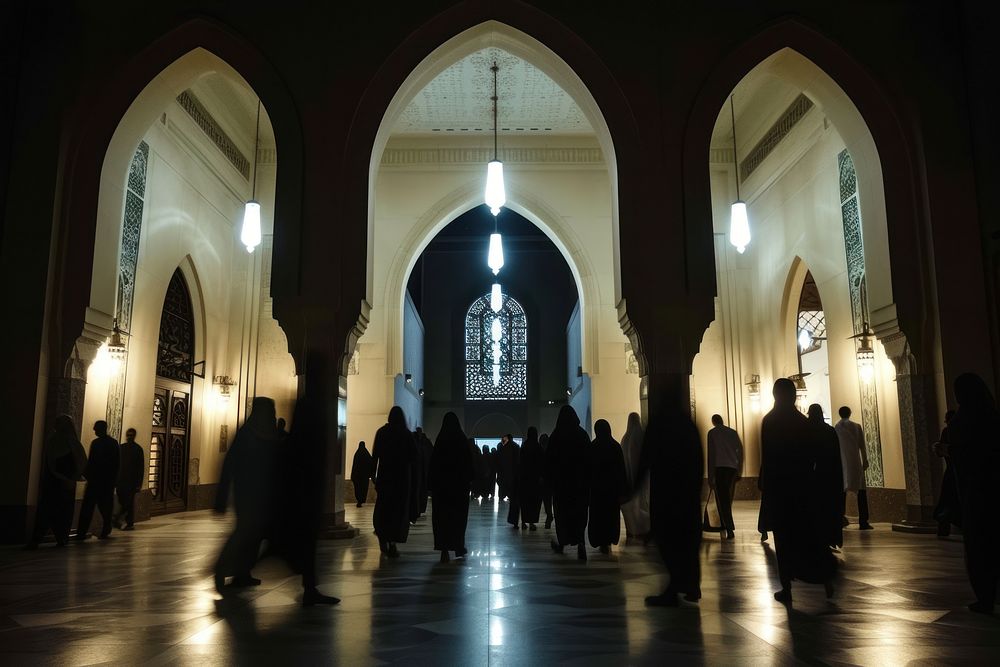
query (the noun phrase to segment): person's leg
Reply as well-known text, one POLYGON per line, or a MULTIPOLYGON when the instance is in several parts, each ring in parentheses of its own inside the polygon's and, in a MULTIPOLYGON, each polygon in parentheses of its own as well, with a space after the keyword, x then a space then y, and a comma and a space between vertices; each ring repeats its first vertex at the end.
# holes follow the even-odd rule
POLYGON ((126 491, 124 495, 123 506, 123 510, 125 521, 125 529, 131 530, 134 526, 135 516, 135 499, 137 495, 135 491, 126 491))
POLYGON ((788 553, 789 543, 783 530, 774 530, 774 547, 781 590, 774 594, 775 599, 781 602, 790 602, 792 598, 791 587, 791 564, 790 560, 791 554, 788 553))
POLYGON ((735 469, 724 467, 718 467, 715 471, 715 487, 717 506, 719 511, 722 528, 729 532, 734 531, 735 526, 732 514, 732 489, 735 477, 735 469))
POLYGON ((859 525, 861 529, 866 529, 870 528, 869 517, 869 507, 867 499, 867 494, 865 489, 859 489, 857 492, 857 501, 859 513, 859 525))
POLYGON ((81 540, 86 539, 97 500, 95 491, 90 484, 87 484, 84 492, 80 514, 77 526, 77 532, 76 539, 81 540))
POLYGON ((102 520, 102 527, 100 537, 104 538, 111 534, 112 529, 114 502, 114 491, 112 487, 107 489, 102 489, 97 504, 102 520))

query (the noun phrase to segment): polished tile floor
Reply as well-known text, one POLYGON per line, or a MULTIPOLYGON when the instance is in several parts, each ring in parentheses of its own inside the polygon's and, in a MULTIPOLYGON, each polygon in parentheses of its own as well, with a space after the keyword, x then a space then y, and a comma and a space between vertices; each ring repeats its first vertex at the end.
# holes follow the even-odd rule
POLYGON ((102 542, 93 540, 61 550, 46 545, 36 552, 0 549, 0 665, 177 664, 405 664, 409 665, 698 664, 1000 664, 1000 617, 984 617, 964 611, 970 599, 962 568, 961 542, 891 532, 885 524, 868 533, 847 529, 841 580, 834 600, 827 601, 818 587, 799 586, 792 611, 770 598, 775 585, 772 551, 758 542, 755 504, 737 503, 737 540, 728 543, 708 535, 702 547, 704 597, 700 604, 674 609, 645 609, 643 597, 660 591, 665 579, 652 547, 621 546, 609 557, 593 552, 589 562, 550 553, 548 531, 513 531, 504 521, 506 505, 474 504, 469 514, 469 560, 440 565, 432 544, 429 518, 421 518, 398 560, 382 560, 371 529, 371 506, 347 509, 349 520, 363 531, 353 542, 322 542, 319 556, 323 591, 344 599, 337 608, 302 608, 298 605, 299 581, 277 562, 265 562, 254 571, 265 583, 243 595, 244 602, 219 606, 208 572, 229 523, 204 511, 158 518, 102 542))

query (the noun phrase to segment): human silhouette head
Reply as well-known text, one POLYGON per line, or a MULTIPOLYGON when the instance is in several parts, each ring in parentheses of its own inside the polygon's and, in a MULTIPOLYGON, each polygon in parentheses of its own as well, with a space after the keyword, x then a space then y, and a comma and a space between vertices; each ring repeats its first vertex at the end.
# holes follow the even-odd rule
POLYGON ((107 435, 108 423, 103 420, 99 420, 95 422, 93 429, 96 435, 100 437, 107 435))
POLYGON ((809 406, 808 411, 808 416, 810 420, 822 422, 824 421, 824 415, 822 407, 818 404, 814 403, 809 406))
POLYGON ((556 429, 576 427, 580 425, 580 419, 573 407, 569 405, 563 405, 560 410, 557 420, 556 429))
POLYGON ((505 435, 505 439, 507 443, 509 443, 513 442, 513 435, 509 433, 505 435))
POLYGON ((714 414, 711 418, 712 424, 717 427, 724 425, 723 418, 718 414, 714 414))
POLYGON ((442 435, 452 436, 461 435, 464 439, 464 434, 462 431, 461 425, 456 413, 449 411, 443 416, 442 423, 438 436, 439 440, 442 435))
POLYGON ((484 444, 482 447, 482 450, 483 454, 488 454, 489 452, 489 446, 484 444))
POLYGON ((848 419, 852 416, 852 411, 849 407, 845 405, 840 407, 838 412, 840 417, 843 419, 848 419))
POLYGON ((359 449, 363 450, 364 449, 366 448, 366 444, 365 441, 360 441, 359 444, 359 449))
POLYGON ((422 432, 422 427, 418 426, 415 429, 415 433, 419 435, 422 435, 423 431, 422 432))
POLYGON ((54 419, 54 431, 61 436, 76 439, 76 435, 75 424, 71 416, 67 414, 61 414, 54 419))
POLYGON ((611 427, 608 421, 603 419, 601 419, 594 423, 594 431, 597 440, 603 441, 612 439, 612 434, 611 427))
POLYGON ((286 420, 283 418, 278 418, 276 424, 278 430, 280 431, 284 431, 286 426, 286 420))
POLYGON ((993 410, 995 406, 992 394, 984 381, 979 375, 972 373, 963 373, 954 380, 954 390, 957 401, 961 410, 978 412, 983 411, 993 410))
POLYGON ((259 433, 267 433, 271 438, 276 428, 276 413, 274 400, 268 397, 255 397, 252 402, 250 414, 246 421, 245 426, 259 433))
POLYGON ((406 428, 406 419, 405 414, 400 406, 393 406, 388 415, 387 422, 391 427, 402 428, 406 428))
POLYGON ((787 378, 778 378, 773 385, 772 394, 776 406, 788 407, 794 405, 796 397, 796 390, 794 382, 787 378))
POLYGON ((126 442, 133 443, 135 439, 137 432, 135 428, 130 427, 125 431, 126 442))

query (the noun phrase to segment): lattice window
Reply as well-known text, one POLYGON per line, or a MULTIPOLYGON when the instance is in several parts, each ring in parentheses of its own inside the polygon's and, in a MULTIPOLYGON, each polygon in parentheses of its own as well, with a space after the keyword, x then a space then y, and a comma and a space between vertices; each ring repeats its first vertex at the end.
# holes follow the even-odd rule
POLYGON ((491 307, 489 294, 479 298, 470 306, 465 321, 466 399, 471 400, 527 400, 527 323, 523 308, 516 300, 507 295, 503 294, 503 307, 496 314, 491 307))
POLYGON ((168 287, 161 315, 157 361, 157 375, 189 384, 192 380, 194 361, 194 332, 193 313, 189 292, 181 273, 178 269, 174 274, 168 287))
POLYGON ((820 349, 826 337, 826 327, 824 311, 820 310, 801 310, 798 314, 798 326, 797 331, 801 334, 804 330, 808 335, 812 344, 803 349, 800 344, 800 354, 805 354, 820 349))

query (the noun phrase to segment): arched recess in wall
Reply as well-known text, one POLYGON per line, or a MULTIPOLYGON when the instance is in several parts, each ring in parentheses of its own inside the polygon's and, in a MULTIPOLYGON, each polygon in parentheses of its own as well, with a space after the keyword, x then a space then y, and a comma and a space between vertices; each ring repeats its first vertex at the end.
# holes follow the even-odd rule
MULTIPOLYGON (((363 300, 370 305, 373 294, 373 250, 375 182, 385 147, 396 119, 417 92, 451 64, 480 49, 491 47, 501 48, 527 61, 545 73, 574 99, 595 131, 607 165, 610 182, 615 295, 616 303, 621 297, 619 226, 622 192, 643 182, 637 173, 632 180, 626 176, 627 156, 638 152, 638 134, 631 113, 619 87, 604 64, 585 42, 553 18, 536 9, 519 3, 489 6, 476 2, 467 1, 459 3, 428 22, 401 44, 385 63, 369 87, 355 115, 348 146, 346 173, 355 175, 356 180, 348 179, 346 192, 365 193, 364 201, 348 200, 347 218, 363 215, 367 222, 366 245, 368 251, 363 300), (362 158, 366 166, 364 181, 358 178, 362 158), (440 45, 428 51, 428 45, 440 45)), ((352 355, 356 337, 347 341, 345 362, 352 355)), ((362 332, 367 322, 363 312, 357 329, 362 332)))
MULTIPOLYGON (((772 73, 800 89, 830 119, 845 143, 856 167, 862 220, 869 307, 873 325, 882 337, 905 330, 913 349, 925 351, 921 322, 925 316, 927 276, 921 273, 922 231, 926 224, 922 209, 915 205, 916 181, 909 141, 899 121, 899 112, 860 64, 822 34, 794 20, 782 20, 741 44, 720 61, 701 89, 690 114, 684 144, 685 199, 693 203, 686 220, 688 243, 697 248, 711 243, 712 216, 709 171, 706 167, 714 123, 736 85, 762 62, 772 69, 772 73)), ((694 282, 714 279, 706 273, 711 267, 691 267, 700 274, 691 277, 694 282)))
MULTIPOLYGON (((442 229, 462 214, 482 203, 482 182, 473 179, 430 208, 412 228, 393 259, 388 276, 385 297, 391 316, 387 324, 388 372, 393 375, 403 372, 403 317, 405 293, 411 271, 426 247, 442 229)), ((508 189, 507 207, 526 218, 542 231, 560 251, 574 276, 584 318, 583 345, 584 373, 598 372, 598 316, 596 309, 600 302, 597 279, 590 259, 570 226, 537 195, 521 187, 513 186, 508 189)))
POLYGON ((273 131, 282 162, 277 172, 274 219, 281 222, 275 233, 275 268, 272 293, 294 295, 298 276, 287 273, 298 268, 303 147, 298 117, 284 84, 262 54, 224 26, 202 17, 182 24, 127 61, 110 83, 77 101, 79 123, 70 131, 68 159, 63 165, 65 188, 61 218, 64 242, 60 249, 62 302, 58 305, 62 326, 53 332, 53 349, 66 358, 80 334, 102 341, 110 334, 115 305, 116 283, 125 182, 131 160, 144 134, 170 104, 199 77, 215 72, 244 82, 261 99, 273 131))

